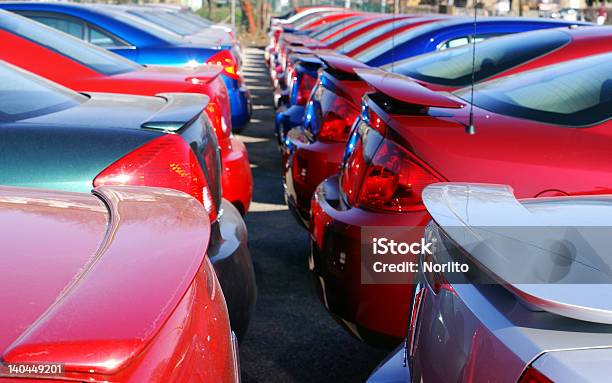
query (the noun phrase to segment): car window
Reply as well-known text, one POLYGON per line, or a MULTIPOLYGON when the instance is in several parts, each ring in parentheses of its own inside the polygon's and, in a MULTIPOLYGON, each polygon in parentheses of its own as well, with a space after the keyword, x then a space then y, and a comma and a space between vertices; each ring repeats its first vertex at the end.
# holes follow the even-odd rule
POLYGON ((94 27, 88 27, 88 42, 97 46, 104 48, 110 48, 114 47, 125 46, 125 44, 105 32, 98 29, 94 27))
MULTIPOLYGON (((569 126, 587 126, 607 120, 612 117, 612 53, 609 53, 571 61, 480 84, 474 89, 474 105, 496 113, 548 123, 569 126)), ((471 97, 469 87, 455 93, 466 101, 471 97)))
POLYGON ((439 45, 438 49, 441 50, 453 48, 458 47, 469 44, 469 40, 468 36, 464 36, 464 37, 455 38, 447 41, 439 45))
POLYGON ((82 64, 97 72, 108 75, 124 73, 140 69, 141 66, 122 57, 106 50, 49 27, 13 13, 4 11, 0 11, 0 29, 4 30, 36 43, 82 64))
MULTIPOLYGON (((557 30, 543 30, 524 34, 514 34, 487 40, 478 44, 474 55, 474 80, 480 81, 528 61, 541 56, 569 43, 571 39, 568 33, 557 30)), ((439 85, 461 87, 469 85, 472 79, 472 47, 465 45, 461 47, 435 52, 396 62, 393 65, 393 71, 416 79, 439 85)), ((386 65, 383 69, 388 69, 391 65, 386 65)))
POLYGON ((12 122, 34 117, 68 108, 73 107, 85 101, 87 97, 32 74, 0 61, 0 122, 12 122))
POLYGON ((82 21, 59 17, 38 15, 34 15, 29 18, 44 24, 80 39, 82 39, 84 35, 85 27, 84 23, 82 21))

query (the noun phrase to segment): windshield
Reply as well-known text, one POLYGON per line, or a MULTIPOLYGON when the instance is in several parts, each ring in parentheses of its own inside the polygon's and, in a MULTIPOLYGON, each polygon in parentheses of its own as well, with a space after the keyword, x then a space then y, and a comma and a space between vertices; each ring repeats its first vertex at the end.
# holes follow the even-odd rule
MULTIPOLYGON (((605 121, 612 117, 612 53, 604 54, 567 62, 480 84, 475 87, 474 105, 496 113, 552 124, 574 126, 586 126, 605 121)), ((465 100, 470 100, 470 88, 465 88, 455 94, 465 100)))
MULTIPOLYGON (((522 34, 516 34, 489 39, 479 43, 476 50, 474 66, 474 80, 478 82, 533 59, 546 54, 570 42, 571 38, 568 33, 557 30, 545 30, 522 34)), ((462 87, 470 84, 472 79, 472 45, 465 45, 460 47, 435 52, 400 61, 393 64, 393 72, 431 83, 448 86, 462 87)), ((392 65, 388 64, 383 69, 389 70, 392 65)))
POLYGON ((112 75, 134 71, 140 69, 141 66, 113 53, 106 50, 85 42, 72 36, 21 16, 5 11, 0 11, 0 29, 4 30, 36 43, 78 62, 87 67, 99 73, 107 75, 112 75))
POLYGON ((76 106, 85 101, 86 97, 42 78, 0 61, 0 122, 13 122, 54 112, 76 106))
POLYGON ((150 22, 160 27, 165 28, 175 33, 183 36, 192 35, 200 31, 201 28, 174 15, 174 14, 162 11, 155 11, 140 9, 129 9, 127 12, 150 22))
MULTIPOLYGON (((407 19, 397 20, 389 19, 386 23, 379 25, 356 37, 343 44, 340 51, 343 53, 347 53, 355 49, 376 37, 380 36, 393 30, 416 22, 417 21, 423 21, 420 19, 407 19)), ((378 44, 374 45, 378 47, 378 44)), ((383 45, 385 42, 382 42, 383 45)))

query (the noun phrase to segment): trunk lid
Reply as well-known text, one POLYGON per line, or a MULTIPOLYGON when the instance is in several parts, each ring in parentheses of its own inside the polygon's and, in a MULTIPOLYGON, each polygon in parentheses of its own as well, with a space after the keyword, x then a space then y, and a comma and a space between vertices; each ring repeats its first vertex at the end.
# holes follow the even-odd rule
POLYGON ((98 199, 90 195, 23 191, 19 189, 0 189, 1 201, 0 222, 13 228, 27 227, 27 233, 18 234, 19 230, 2 230, 3 242, 13 244, 9 252, 3 252, 2 260, 19 273, 12 272, 8 279, 2 279, 0 292, 12 309, 2 315, 3 332, 0 351, 4 363, 63 363, 66 371, 109 374, 119 371, 141 354, 177 306, 205 259, 210 233, 210 225, 205 211, 197 201, 186 194, 164 189, 129 187, 104 187, 95 190, 98 199), (32 230, 43 240, 24 243, 15 239, 33 235, 32 230), (50 243, 57 257, 49 257, 50 243), (155 280, 155 292, 151 291, 151 280, 155 280))

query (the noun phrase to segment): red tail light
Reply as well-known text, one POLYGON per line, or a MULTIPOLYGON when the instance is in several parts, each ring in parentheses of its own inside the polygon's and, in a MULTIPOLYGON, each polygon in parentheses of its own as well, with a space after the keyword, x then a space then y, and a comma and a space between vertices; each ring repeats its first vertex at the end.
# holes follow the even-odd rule
POLYGON ((528 367, 520 378, 518 383, 553 383, 553 381, 548 378, 541 373, 533 367, 528 367))
POLYGON ((298 85, 296 101, 297 105, 306 105, 310 96, 312 89, 315 87, 317 79, 305 73, 301 74, 301 79, 298 85))
POLYGON ((94 187, 125 185, 158 187, 174 189, 190 194, 203 204, 209 215, 211 222, 216 219, 216 212, 207 181, 197 158, 187 143, 179 135, 166 134, 149 142, 119 159, 97 175, 93 182, 94 187))
POLYGON ((376 152, 366 172, 357 201, 357 205, 388 211, 415 211, 424 209, 421 197, 421 193, 427 185, 441 181, 417 164, 414 158, 408 151, 391 141, 385 139, 376 152))
POLYGON ((352 153, 348 158, 342 173, 341 180, 341 187, 349 203, 354 205, 358 196, 362 178, 367 167, 364 159, 363 146, 363 142, 361 139, 356 141, 355 146, 353 149, 352 153))
POLYGON ((238 64, 233 56, 230 51, 226 50, 222 50, 214 55, 208 59, 207 63, 209 64, 218 65, 222 66, 224 70, 224 74, 233 79, 240 79, 240 75, 239 71, 238 64))
MULTIPOLYGON (((345 98, 337 96, 333 101, 332 105, 326 109, 328 110, 323 117, 321 128, 317 135, 317 139, 321 141, 332 141, 345 142, 347 141, 353 124, 359 113, 359 110, 351 104, 345 98)), ((315 84, 314 84, 309 89, 313 88, 315 84)))
POLYGON ((228 121, 224 118, 223 113, 220 106, 215 102, 211 100, 207 105, 205 109, 210 120, 218 140, 219 141, 231 137, 231 129, 228 125, 228 121))
POLYGON ((384 135, 386 133, 387 125, 381 117, 377 114, 370 108, 369 110, 368 108, 368 123, 369 125, 380 133, 384 135))

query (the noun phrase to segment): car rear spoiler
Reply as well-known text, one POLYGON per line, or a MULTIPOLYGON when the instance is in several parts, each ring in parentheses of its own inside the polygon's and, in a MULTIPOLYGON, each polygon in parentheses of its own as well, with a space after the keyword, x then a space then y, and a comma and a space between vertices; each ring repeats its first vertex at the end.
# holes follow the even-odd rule
POLYGON ((187 93, 160 93, 155 96, 166 100, 166 104, 150 118, 141 124, 141 127, 147 129, 162 130, 172 132, 177 132, 197 118, 202 112, 209 102, 209 97, 203 94, 187 93))
POLYGON ((311 54, 300 54, 298 55, 297 55, 293 58, 295 63, 304 65, 310 67, 320 67, 324 64, 322 60, 315 56, 311 54))
MULTIPOLYGON (((22 335, 3 351, 2 363, 62 363, 66 372, 81 372, 99 374, 112 374, 123 369, 137 358, 149 345, 183 298, 206 259, 206 253, 210 235, 210 225, 206 211, 199 202, 187 194, 169 189, 134 187, 101 187, 94 190, 94 194, 101 199, 108 208, 110 218, 105 238, 89 262, 53 303, 22 335)), ((207 272, 213 273, 211 267, 207 272)))
POLYGON ((348 56, 340 54, 330 50, 323 51, 319 51, 315 53, 325 64, 327 66, 335 70, 346 73, 352 74, 356 73, 358 68, 370 68, 369 66, 363 63, 348 56))
POLYGON ((421 85, 408 77, 374 68, 367 67, 354 69, 356 74, 373 88, 379 92, 403 103, 428 107, 450 108, 455 109, 465 107, 463 104, 447 96, 440 92, 433 91, 421 85))
POLYGON ((223 73, 223 68, 221 65, 211 64, 205 64, 193 67, 192 74, 186 77, 186 81, 194 82, 209 83, 219 76, 223 73))
POLYGON ((591 244, 579 234, 579 230, 560 226, 557 215, 535 214, 515 198, 513 191, 509 186, 481 184, 440 183, 428 186, 422 193, 423 202, 436 224, 458 245, 463 249, 462 254, 491 280, 505 288, 530 307, 573 319, 612 325, 612 275, 598 254, 592 255, 591 244), (560 250, 559 244, 563 244, 571 251, 560 250))

